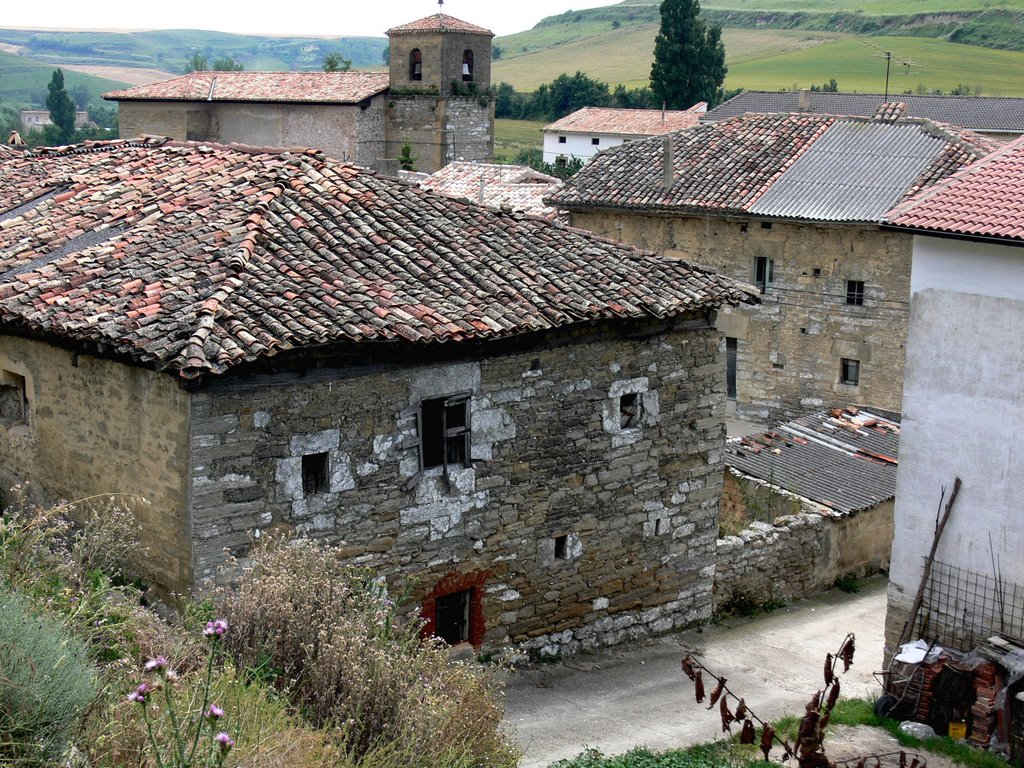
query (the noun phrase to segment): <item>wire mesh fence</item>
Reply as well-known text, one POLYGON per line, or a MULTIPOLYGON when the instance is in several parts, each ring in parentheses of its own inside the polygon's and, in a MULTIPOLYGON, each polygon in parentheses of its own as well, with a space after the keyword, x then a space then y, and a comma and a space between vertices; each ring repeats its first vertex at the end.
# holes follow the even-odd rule
POLYGON ((1007 582, 1001 578, 985 575, 935 560, 930 573, 918 619, 919 637, 935 640, 941 646, 967 651, 977 647, 978 643, 996 634, 1024 637, 1024 586, 1007 582))

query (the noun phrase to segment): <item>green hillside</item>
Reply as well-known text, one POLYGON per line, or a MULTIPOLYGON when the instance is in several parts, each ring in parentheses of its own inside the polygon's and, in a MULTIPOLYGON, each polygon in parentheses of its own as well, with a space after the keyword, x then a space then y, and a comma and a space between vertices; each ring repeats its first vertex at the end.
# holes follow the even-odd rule
POLYGON ((52 32, 0 29, 0 43, 22 47, 24 53, 34 59, 47 62, 163 69, 172 72, 180 72, 193 52, 205 53, 210 60, 228 55, 249 70, 265 69, 302 71, 318 69, 327 52, 339 51, 357 67, 379 66, 382 62, 382 53, 387 43, 386 38, 346 37, 327 38, 249 36, 198 30, 167 30, 126 33, 112 32, 52 32))
MULTIPOLYGON (((0 100, 6 104, 42 106, 45 102, 48 84, 56 66, 33 60, 27 57, 0 52, 0 100)), ((64 69, 65 87, 71 90, 82 84, 89 91, 91 103, 101 104, 100 94, 126 87, 126 83, 76 72, 64 69)))

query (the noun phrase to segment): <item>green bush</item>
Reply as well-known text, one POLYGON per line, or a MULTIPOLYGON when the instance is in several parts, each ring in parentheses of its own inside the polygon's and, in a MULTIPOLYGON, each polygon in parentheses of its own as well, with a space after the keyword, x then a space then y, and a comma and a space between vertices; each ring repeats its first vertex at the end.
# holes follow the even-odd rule
POLYGON ((95 676, 87 661, 86 647, 54 621, 33 615, 24 599, 4 589, 0 593, 0 764, 25 766, 46 765, 64 753, 85 709, 95 695, 95 676))
POLYGON ((515 766, 516 754, 501 726, 501 710, 488 672, 473 665, 449 663, 447 650, 434 640, 420 640, 418 623, 398 621, 390 598, 369 572, 346 566, 330 548, 306 542, 288 545, 274 544, 257 552, 235 589, 220 592, 218 609, 232 627, 225 637, 225 647, 239 668, 274 683, 315 726, 336 728, 347 756, 356 764, 378 767, 515 766))

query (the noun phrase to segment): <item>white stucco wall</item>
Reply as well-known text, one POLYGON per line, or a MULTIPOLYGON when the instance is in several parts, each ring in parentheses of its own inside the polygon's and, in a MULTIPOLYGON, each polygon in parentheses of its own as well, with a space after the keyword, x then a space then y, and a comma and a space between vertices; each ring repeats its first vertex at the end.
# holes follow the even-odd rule
POLYGON ((576 157, 586 162, 599 152, 605 149, 622 144, 626 141, 627 137, 605 134, 581 134, 561 132, 552 132, 544 131, 544 161, 554 164, 559 156, 567 158, 576 157), (565 143, 559 143, 559 136, 563 136, 567 139, 565 143), (592 139, 599 139, 599 144, 594 146, 592 139))
POLYGON ((950 490, 957 475, 964 482, 937 553, 937 559, 992 577, 994 553, 1005 581, 1024 585, 1024 516, 1021 489, 1024 470, 1024 248, 918 236, 913 245, 912 298, 904 385, 902 430, 890 578, 890 625, 897 625, 892 614, 910 605, 920 582, 924 559, 931 545, 942 486, 950 490))

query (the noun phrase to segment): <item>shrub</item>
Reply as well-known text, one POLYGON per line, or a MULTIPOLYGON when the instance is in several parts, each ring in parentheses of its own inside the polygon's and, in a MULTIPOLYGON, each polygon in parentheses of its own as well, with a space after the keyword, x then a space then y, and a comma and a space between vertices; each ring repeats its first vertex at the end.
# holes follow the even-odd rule
POLYGON ((219 609, 233 627, 224 645, 236 664, 251 675, 273 682, 315 726, 336 728, 343 748, 354 764, 381 766, 515 766, 516 755, 501 727, 501 712, 490 677, 474 666, 449 663, 446 649, 434 640, 420 640, 418 623, 397 621, 392 601, 369 572, 344 565, 330 548, 305 542, 288 545, 273 543, 254 554, 252 565, 244 571, 236 588, 219 591, 219 609))
POLYGON ((0 590, 0 764, 28 766, 49 764, 64 752, 84 710, 95 694, 95 677, 88 663, 85 645, 74 638, 58 623, 31 613, 26 600, 6 590, 0 590))

